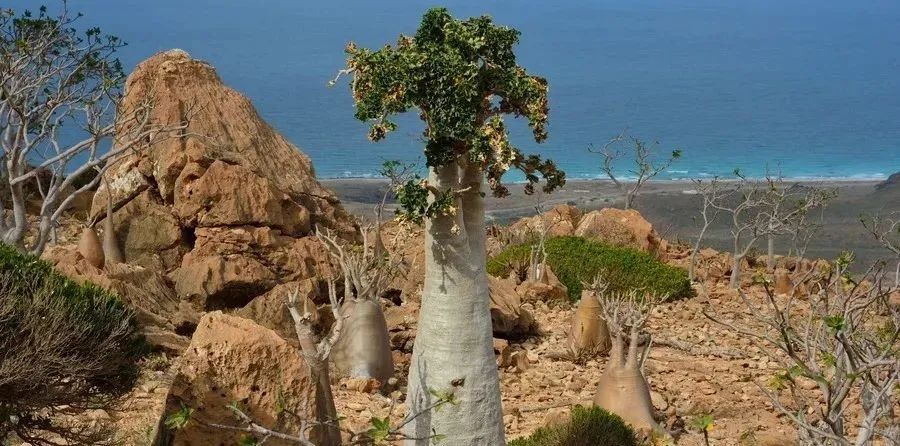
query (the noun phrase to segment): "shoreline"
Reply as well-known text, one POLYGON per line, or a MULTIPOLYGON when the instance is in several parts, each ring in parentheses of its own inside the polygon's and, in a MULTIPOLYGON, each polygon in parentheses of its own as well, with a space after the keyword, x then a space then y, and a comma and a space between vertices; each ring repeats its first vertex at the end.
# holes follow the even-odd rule
MULTIPOLYGON (((862 264, 871 264, 874 260, 890 258, 889 252, 872 239, 859 222, 860 214, 883 214, 900 211, 900 183, 881 180, 849 180, 845 181, 787 181, 791 184, 812 184, 837 188, 838 194, 823 211, 821 232, 809 246, 808 257, 835 258, 842 250, 852 250, 862 264)), ((606 207, 622 207, 622 197, 616 186, 610 180, 570 180, 565 186, 552 194, 536 193, 530 196, 524 194, 521 185, 511 185, 509 197, 499 199, 488 196, 485 201, 486 217, 490 223, 508 224, 522 217, 535 215, 537 206, 547 210, 561 204, 573 205, 586 212, 606 207)), ((693 242, 698 231, 696 220, 699 216, 699 195, 690 193, 690 181, 657 180, 646 183, 634 206, 654 227, 661 236, 671 242, 680 241, 693 242)), ((319 179, 324 186, 334 191, 347 211, 366 220, 372 220, 374 204, 380 202, 387 185, 386 179, 370 178, 366 179, 319 179)), ((709 227, 702 246, 728 252, 731 242, 730 227, 722 220, 709 227)), ((393 203, 388 203, 388 210, 393 211, 393 203)))
MULTIPOLYGON (((843 184, 848 183, 877 184, 888 180, 889 176, 869 177, 812 177, 803 176, 799 177, 784 177, 783 181, 787 183, 836 183, 843 184)), ((369 182, 374 183, 387 181, 387 177, 375 176, 350 176, 346 177, 320 177, 316 179, 321 183, 346 182, 369 182)), ((661 183, 684 184, 700 180, 706 181, 716 177, 710 176, 698 178, 652 179, 646 184, 661 183)), ((566 184, 577 183, 613 183, 609 178, 567 178, 566 184)), ((740 181, 732 177, 718 177, 722 183, 731 183, 740 181)), ((524 180, 505 183, 511 185, 525 185, 524 180)), ((766 177, 752 177, 748 176, 747 179, 754 180, 761 180, 766 177)), ((634 183, 633 179, 622 179, 622 183, 634 183)))

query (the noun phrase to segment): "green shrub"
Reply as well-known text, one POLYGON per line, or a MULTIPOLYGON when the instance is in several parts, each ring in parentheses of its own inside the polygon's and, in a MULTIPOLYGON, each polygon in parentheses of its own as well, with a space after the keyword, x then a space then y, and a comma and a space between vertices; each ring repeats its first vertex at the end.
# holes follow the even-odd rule
POLYGON ((136 373, 136 364, 143 352, 144 341, 137 335, 132 313, 113 295, 94 285, 81 285, 59 274, 47 263, 31 255, 21 253, 8 245, 0 243, 0 444, 11 432, 32 443, 48 431, 60 436, 72 444, 94 444, 100 433, 83 427, 56 424, 60 417, 91 409, 106 408, 120 395, 132 387, 136 373))
POLYGON ((619 417, 595 406, 588 408, 576 406, 573 410, 570 422, 566 424, 540 428, 529 437, 514 440, 509 442, 509 446, 635 446, 639 444, 632 429, 619 417))
MULTIPOLYGON (((668 295, 670 299, 690 297, 693 293, 686 271, 663 263, 646 253, 628 248, 614 247, 580 237, 567 236, 551 238, 546 241, 547 262, 559 278, 561 282, 567 286, 570 298, 574 301, 580 298, 583 282, 589 282, 600 273, 609 286, 611 291, 628 291, 636 289, 644 289, 657 295, 668 295)), ((488 261, 487 268, 488 273, 495 276, 506 276, 516 264, 527 263, 533 242, 509 247, 488 261)))

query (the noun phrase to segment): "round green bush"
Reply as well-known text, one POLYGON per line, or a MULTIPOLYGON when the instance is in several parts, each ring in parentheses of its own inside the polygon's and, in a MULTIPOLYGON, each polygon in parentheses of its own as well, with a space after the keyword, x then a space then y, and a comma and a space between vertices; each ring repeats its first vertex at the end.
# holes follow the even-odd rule
POLYGON ((595 406, 588 408, 575 406, 569 423, 561 425, 540 428, 529 437, 514 440, 508 443, 509 446, 635 446, 639 444, 632 429, 619 417, 595 406))
POLYGON ((145 350, 145 344, 137 332, 132 312, 114 295, 92 284, 79 284, 57 273, 51 265, 34 256, 22 253, 8 245, 0 243, 0 445, 9 433, 15 433, 21 438, 40 438, 49 431, 73 444, 94 444, 95 439, 87 430, 56 423, 60 415, 70 415, 82 410, 106 408, 120 395, 132 387, 136 376, 136 364, 145 350))
MULTIPOLYGON (((547 255, 547 262, 563 284, 567 286, 570 298, 574 301, 580 298, 584 282, 589 282, 599 274, 610 285, 610 291, 619 291, 644 290, 673 300, 693 296, 693 290, 685 270, 665 264, 647 253, 628 248, 609 246, 599 242, 580 237, 567 236, 550 238, 544 242, 547 255)), ((507 276, 515 265, 527 264, 533 243, 526 243, 509 247, 488 261, 487 268, 488 273, 495 276, 507 276)))

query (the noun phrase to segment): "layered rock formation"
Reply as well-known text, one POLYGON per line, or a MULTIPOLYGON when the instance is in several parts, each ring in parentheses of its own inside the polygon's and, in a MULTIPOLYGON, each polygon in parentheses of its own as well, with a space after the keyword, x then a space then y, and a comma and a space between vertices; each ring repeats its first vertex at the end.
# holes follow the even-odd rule
POLYGON ((180 299, 189 300, 199 311, 239 307, 280 283, 310 278, 329 260, 316 241, 307 237, 317 224, 352 237, 354 226, 332 192, 319 185, 309 158, 262 120, 247 98, 224 85, 212 67, 177 49, 155 55, 139 65, 127 80, 125 107, 132 107, 150 98, 154 105, 150 118, 156 123, 190 122, 185 134, 164 139, 112 166, 94 199, 90 218, 103 220, 108 194, 112 194, 115 215, 113 225, 127 262, 167 273, 180 299))

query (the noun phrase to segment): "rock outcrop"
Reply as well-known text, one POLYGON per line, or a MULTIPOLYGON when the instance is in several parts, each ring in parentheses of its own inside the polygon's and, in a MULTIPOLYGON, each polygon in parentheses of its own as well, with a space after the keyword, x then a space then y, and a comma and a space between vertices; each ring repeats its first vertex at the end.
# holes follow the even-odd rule
MULTIPOLYGON (((208 423, 238 425, 228 406, 236 402, 242 410, 255 421, 265 426, 278 426, 280 431, 296 433, 300 431, 300 421, 288 412, 312 422, 316 419, 316 406, 315 387, 299 349, 291 345, 274 332, 243 318, 212 312, 202 318, 186 352, 180 359, 179 367, 167 399, 167 413, 178 411, 183 404, 194 409, 193 417, 197 417, 208 423)), ((202 445, 237 444, 242 434, 194 422, 173 433, 173 442, 177 445, 202 445)), ((289 444, 271 437, 267 444, 283 445, 289 444)))
POLYGON ((877 184, 874 188, 878 191, 886 191, 898 187, 900 184, 900 171, 892 174, 885 180, 877 184))
POLYGON ((139 65, 127 80, 124 107, 128 109, 150 98, 154 104, 150 119, 159 124, 189 123, 185 133, 157 139, 151 147, 126 157, 107 171, 105 180, 95 195, 90 218, 102 221, 109 194, 116 210, 113 225, 127 262, 166 272, 174 282, 177 293, 201 311, 240 307, 280 283, 313 277, 319 264, 327 261, 327 256, 317 252, 318 244, 308 236, 318 224, 351 238, 355 232, 351 220, 331 192, 318 182, 309 159, 263 120, 245 97, 223 84, 213 67, 177 49, 157 54, 139 65))
POLYGON ((118 295, 134 312, 141 331, 150 343, 169 352, 179 354, 189 344, 189 337, 201 316, 190 307, 181 302, 176 295, 169 279, 163 274, 137 265, 119 264, 107 265, 105 269, 96 267, 92 262, 84 258, 74 247, 50 246, 41 257, 52 264, 59 271, 68 277, 80 282, 90 282, 118 295))
POLYGON ((584 215, 575 231, 574 235, 597 240, 612 245, 633 248, 661 256, 666 250, 666 242, 657 234, 652 225, 635 210, 624 210, 612 208, 605 208, 598 211, 593 211, 584 215))
MULTIPOLYGON (((297 305, 301 308, 305 306, 313 307, 318 294, 318 290, 313 280, 308 279, 298 282, 291 282, 277 285, 265 294, 254 299, 248 304, 234 313, 238 316, 253 320, 258 324, 274 331, 287 341, 299 346, 293 320, 287 306, 287 298, 290 292, 297 292, 300 300, 305 298, 306 302, 300 301, 297 305)), ((319 327, 320 318, 315 318, 312 322, 314 326, 319 327)))

